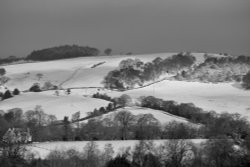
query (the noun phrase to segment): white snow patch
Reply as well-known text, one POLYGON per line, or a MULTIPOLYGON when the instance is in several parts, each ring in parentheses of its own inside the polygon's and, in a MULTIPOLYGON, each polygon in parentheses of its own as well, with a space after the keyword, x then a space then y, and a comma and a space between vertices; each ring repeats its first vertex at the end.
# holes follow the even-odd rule
MULTIPOLYGON (((91 141, 71 141, 67 142, 53 142, 33 143, 26 146, 26 147, 29 152, 34 153, 36 158, 40 157, 41 159, 45 159, 49 154, 51 151, 58 150, 63 150, 74 149, 78 151, 83 152, 83 148, 91 141)), ((115 140, 113 141, 95 141, 95 142, 100 150, 103 151, 106 144, 112 144, 112 145, 114 152, 114 156, 121 153, 126 148, 130 147, 132 152, 135 145, 139 143, 139 141, 137 140, 125 140, 121 141, 119 140, 115 140)), ((207 140, 204 139, 193 139, 189 140, 186 140, 198 145, 199 145, 207 140)), ((158 146, 165 143, 163 142, 169 141, 167 140, 152 140, 156 147, 157 146, 158 146)))
POLYGON ((88 97, 84 97, 80 95, 62 95, 63 91, 61 91, 61 95, 59 96, 54 95, 54 91, 46 91, 48 92, 34 93, 25 93, 6 100, 0 102, 0 110, 4 110, 6 111, 12 108, 19 108, 23 109, 24 112, 28 110, 32 110, 34 109, 36 105, 41 105, 44 110, 45 113, 55 115, 59 120, 64 118, 64 116, 68 116, 71 118, 72 114, 76 112, 80 111, 81 117, 85 117, 87 113, 88 112, 92 111, 96 108, 104 107, 108 105, 109 102, 104 100, 99 99, 95 99, 88 97))

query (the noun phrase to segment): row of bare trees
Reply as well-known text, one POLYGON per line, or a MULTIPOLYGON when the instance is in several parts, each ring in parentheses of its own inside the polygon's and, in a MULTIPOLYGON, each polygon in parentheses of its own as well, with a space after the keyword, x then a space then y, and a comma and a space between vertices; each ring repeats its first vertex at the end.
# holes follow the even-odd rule
POLYGON ((16 158, 5 155, 0 156, 0 163, 1 167, 9 167, 13 166, 26 167, 32 166, 47 167, 66 167, 70 166, 79 167, 150 167, 223 167, 245 167, 250 165, 250 152, 249 143, 245 142, 237 145, 233 140, 227 139, 211 139, 194 143, 190 140, 168 140, 157 143, 153 141, 139 141, 134 146, 128 147, 121 147, 117 150, 114 149, 111 143, 107 143, 102 150, 100 150, 97 143, 92 141, 86 144, 83 148, 73 149, 60 149, 52 150, 45 159, 36 159, 32 153, 24 159, 24 154, 20 154, 16 158))

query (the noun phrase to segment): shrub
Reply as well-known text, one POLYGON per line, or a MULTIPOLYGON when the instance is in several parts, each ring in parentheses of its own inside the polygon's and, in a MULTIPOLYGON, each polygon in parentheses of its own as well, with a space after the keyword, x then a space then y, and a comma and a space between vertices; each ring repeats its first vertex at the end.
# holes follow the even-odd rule
POLYGON ((19 95, 20 93, 19 89, 15 88, 13 92, 14 95, 19 95))
POLYGON ((34 92, 41 92, 41 89, 39 84, 38 83, 34 83, 30 88, 29 91, 34 92))
POLYGON ((12 97, 12 95, 10 91, 8 90, 4 93, 3 98, 3 99, 7 99, 12 97))
POLYGON ((244 75, 242 80, 243 84, 242 82, 244 88, 249 89, 250 89, 250 70, 246 75, 244 75))
POLYGON ((6 70, 4 68, 0 68, 0 76, 2 76, 6 74, 6 70))
POLYGON ((125 158, 127 157, 122 156, 118 156, 114 159, 109 161, 106 165, 106 167, 132 167, 131 163, 125 158))
POLYGON ((44 90, 51 90, 55 88, 55 87, 50 81, 46 81, 48 82, 45 82, 42 88, 44 90))

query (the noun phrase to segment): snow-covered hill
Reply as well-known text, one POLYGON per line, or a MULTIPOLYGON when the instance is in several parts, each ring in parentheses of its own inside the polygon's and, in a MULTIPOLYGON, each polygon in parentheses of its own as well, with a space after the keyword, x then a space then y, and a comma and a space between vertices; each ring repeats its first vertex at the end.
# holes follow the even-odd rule
POLYGON ((250 120, 250 92, 242 89, 237 88, 231 83, 220 83, 216 84, 208 83, 193 82, 177 81, 172 81, 167 80, 139 89, 130 90, 125 92, 119 92, 109 91, 108 95, 116 97, 124 93, 129 95, 134 98, 137 98, 141 96, 154 96, 166 100, 172 100, 176 101, 180 103, 193 103, 197 106, 203 109, 208 111, 213 110, 219 113, 225 112, 234 113, 238 112, 244 116, 247 116, 250 120))
MULTIPOLYGON (((4 66, 7 72, 6 76, 7 75, 11 80, 5 85, 11 89, 17 88, 21 90, 25 90, 29 89, 32 84, 37 82, 42 84, 47 81, 49 81, 56 85, 59 85, 65 88, 74 87, 103 86, 101 83, 105 75, 110 71, 116 68, 122 60, 130 58, 138 58, 143 61, 147 62, 151 61, 157 57, 166 58, 171 56, 176 53, 160 53, 162 54, 139 55, 107 56, 91 57, 87 57, 68 59, 58 60, 54 61, 38 62, 33 63, 19 64, 4 66), (102 62, 106 62, 94 68, 90 68, 95 65, 102 62), (42 74, 39 79, 38 74, 42 74)), ((193 54, 196 58, 198 63, 204 61, 204 53, 195 53, 193 54)))
POLYGON ((131 107, 119 108, 119 109, 113 112, 108 113, 101 116, 97 117, 98 119, 111 118, 112 121, 115 115, 115 114, 121 111, 128 111, 132 113, 133 115, 137 116, 141 114, 152 114, 162 125, 166 125, 168 123, 173 121, 181 123, 187 123, 192 126, 194 127, 198 127, 200 125, 192 123, 187 120, 187 119, 170 114, 159 110, 156 110, 148 108, 133 106, 131 107))
POLYGON ((40 105, 44 111, 45 113, 55 115, 58 119, 63 120, 64 116, 68 116, 71 118, 72 114, 76 112, 80 111, 80 116, 83 117, 87 116, 87 112, 91 112, 96 108, 104 107, 108 105, 109 102, 104 100, 99 99, 95 99, 88 97, 84 97, 80 95, 64 95, 62 90, 60 96, 56 96, 53 91, 47 91, 49 92, 33 93, 24 93, 20 95, 0 102, 0 110, 4 110, 6 111, 9 109, 18 107, 19 108, 23 109, 23 111, 32 110, 37 106, 35 105, 40 105))
MULTIPOLYGON (((43 62, 9 65, 4 67, 7 71, 6 76, 10 78, 10 80, 5 86, 12 90, 15 88, 22 90, 28 90, 32 84, 36 82, 43 84, 44 82, 49 81, 56 85, 61 86, 64 88, 87 87, 103 87, 101 83, 105 75, 110 71, 116 68, 121 61, 128 58, 138 58, 145 62, 151 61, 157 57, 167 58, 173 55, 175 53, 160 53, 162 54, 139 55, 130 55, 87 57, 43 62), (104 63, 93 68, 91 68, 100 63, 104 63)), ((220 83, 216 84, 208 83, 177 81, 162 81, 143 88, 131 90, 123 92, 119 92, 107 90, 101 90, 100 93, 106 93, 113 97, 117 97, 123 94, 128 94, 135 98, 142 96, 150 96, 150 95, 167 100, 174 100, 178 102, 193 103, 197 106, 207 110, 214 110, 217 112, 227 111, 232 113, 237 112, 245 116, 250 116, 250 102, 249 104, 250 95, 249 91, 242 90, 232 85, 234 83, 220 83)), ((65 95, 62 91, 60 96, 55 96, 53 91, 49 91, 38 93, 22 93, 18 96, 0 102, 0 110, 7 110, 11 108, 20 107, 25 111, 27 110, 34 109, 36 105, 41 105, 45 112, 51 114, 55 114, 60 120, 64 116, 70 116, 77 111, 81 111, 81 117, 85 116, 87 112, 91 111, 95 108, 106 106, 108 102, 103 100, 95 99, 84 96, 89 96, 98 91, 96 88, 87 88, 81 89, 72 89, 71 95, 65 95)), ((196 58, 198 64, 204 61, 204 53, 192 53, 196 58)), ((217 54, 210 54, 214 56, 221 56, 217 54)), ((145 114, 148 110, 144 110, 145 114)))

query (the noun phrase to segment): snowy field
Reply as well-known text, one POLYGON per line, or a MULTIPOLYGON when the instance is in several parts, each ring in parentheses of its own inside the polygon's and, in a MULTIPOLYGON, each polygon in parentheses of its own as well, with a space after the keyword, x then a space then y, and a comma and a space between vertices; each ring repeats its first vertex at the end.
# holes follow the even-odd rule
MULTIPOLYGON (((36 156, 35 157, 43 159, 47 157, 51 151, 58 150, 63 150, 74 149, 78 151, 83 152, 84 148, 89 141, 76 141, 72 142, 71 141, 67 142, 51 142, 33 143, 26 146, 28 152, 32 153, 36 156)), ((129 151, 132 151, 135 145, 139 143, 139 141, 135 140, 127 140, 125 141, 116 140, 112 141, 94 141, 97 145, 99 150, 103 151, 106 144, 112 144, 112 145, 114 152, 114 156, 115 156, 122 153, 126 150, 126 148, 130 147, 132 149, 129 151)), ((206 141, 205 139, 192 139, 190 140, 185 140, 193 143, 197 146, 206 141)), ((168 140, 154 140, 153 142, 155 146, 159 146, 168 140)))
MULTIPOLYGON (((119 63, 123 60, 130 58, 134 59, 137 58, 144 62, 148 62, 158 57, 165 58, 172 56, 177 53, 159 53, 161 54, 138 55, 123 55, 109 56, 87 57, 50 61, 33 63, 19 64, 14 65, 2 66, 6 69, 7 73, 6 75, 11 79, 6 86, 11 89, 18 88, 21 90, 25 90, 29 89, 32 84, 36 82, 43 84, 46 81, 50 81, 56 85, 60 85, 65 88, 70 87, 77 87, 102 86, 101 82, 102 82, 104 76, 110 71, 118 67, 119 63), (106 62, 95 68, 91 68, 92 66, 102 62, 106 62), (42 74, 43 76, 39 79, 36 74, 42 74)), ((196 58, 198 63, 204 61, 203 53, 195 53, 193 54, 196 58)))
MULTIPOLYGON (((151 61, 157 57, 167 58, 175 53, 162 53, 160 54, 141 55, 121 56, 123 55, 115 56, 87 57, 52 61, 4 66, 7 72, 7 76, 12 80, 5 86, 12 90, 15 88, 22 90, 28 89, 33 83, 37 82, 43 84, 44 82, 49 81, 64 88, 87 87, 104 87, 101 83, 105 75, 110 71, 116 68, 121 61, 130 58, 138 58, 145 62, 151 61), (94 68, 90 67, 101 62, 106 62, 94 68), (37 74, 42 74, 40 80, 37 76, 37 74)), ((102 93, 106 93, 110 96, 117 97, 123 94, 127 94, 131 96, 135 99, 141 96, 153 96, 167 100, 173 100, 179 103, 193 103, 197 106, 209 111, 213 110, 220 113, 226 111, 232 113, 238 112, 244 116, 250 118, 250 92, 237 88, 231 83, 220 83, 218 84, 180 81, 168 81, 166 80, 143 88, 120 92, 105 90, 99 90, 102 93)), ((35 108, 36 105, 41 105, 45 112, 51 114, 55 114, 59 120, 65 116, 70 116, 77 111, 81 111, 81 117, 86 116, 86 113, 91 111, 95 108, 106 107, 108 102, 103 100, 89 98, 92 94, 97 92, 99 89, 82 88, 84 89, 72 89, 71 95, 65 95, 63 91, 60 92, 60 96, 55 96, 53 91, 48 91, 40 93, 23 93, 20 95, 0 102, 0 110, 7 110, 12 108, 19 107, 26 111, 35 108)), ((193 53, 199 63, 204 61, 204 53, 193 53)), ((134 113, 141 112, 148 113, 150 110, 133 110, 134 113)), ((161 120, 161 116, 156 116, 160 118, 161 120)))
POLYGON ((54 115, 58 118, 57 119, 61 120, 65 117, 63 116, 68 116, 71 118, 72 114, 76 112, 80 111, 80 116, 83 117, 87 116, 87 112, 91 112, 96 108, 105 107, 107 106, 109 102, 104 100, 99 99, 95 99, 88 97, 84 97, 80 95, 63 95, 62 92, 60 96, 58 96, 54 95, 54 91, 47 91, 49 92, 33 93, 25 93, 15 97, 0 102, 0 110, 5 110, 5 111, 12 108, 20 108, 24 110, 22 111, 34 110, 37 104, 38 105, 42 106, 43 109, 45 113, 54 115))
POLYGON ((250 119, 250 91, 239 89, 231 85, 234 83, 221 83, 217 84, 207 83, 192 82, 178 81, 170 81, 166 80, 147 87, 139 89, 131 90, 124 92, 109 92, 108 95, 116 97, 124 93, 129 95, 134 98, 137 98, 141 96, 154 96, 158 98, 161 98, 165 100, 173 100, 180 103, 192 103, 201 108, 205 110, 209 111, 213 110, 219 113, 225 112, 226 111, 230 113, 235 113, 237 112, 250 119))
POLYGON ((108 118, 114 118, 115 113, 117 113, 124 110, 129 111, 134 115, 147 114, 151 114, 163 125, 164 125, 170 122, 175 121, 181 123, 188 123, 192 126, 196 127, 200 125, 192 123, 191 123, 186 119, 185 118, 176 116, 159 110, 157 110, 146 108, 134 106, 133 107, 129 107, 121 108, 113 112, 103 115, 99 117, 96 117, 101 119, 108 118))

